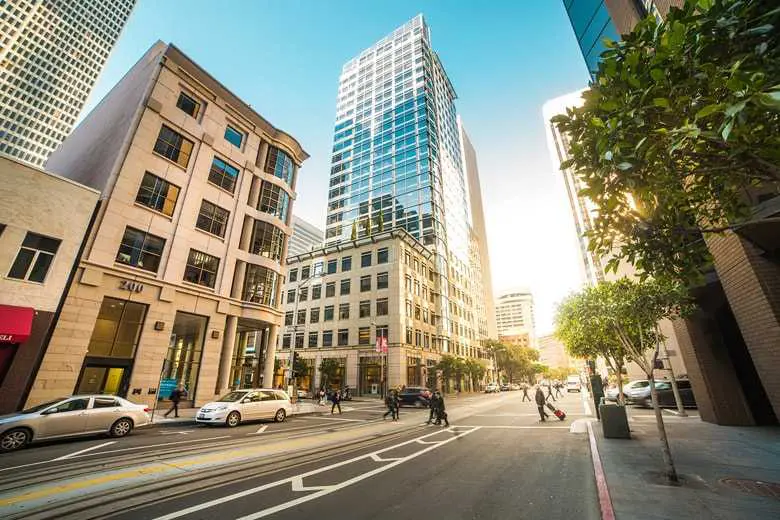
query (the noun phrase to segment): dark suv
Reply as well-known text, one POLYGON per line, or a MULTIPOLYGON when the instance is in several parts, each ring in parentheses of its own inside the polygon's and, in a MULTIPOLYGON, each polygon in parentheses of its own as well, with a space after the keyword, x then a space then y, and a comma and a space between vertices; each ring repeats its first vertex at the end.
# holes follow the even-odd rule
POLYGON ((399 399, 399 406, 413 406, 419 408, 429 407, 429 401, 432 395, 429 389, 425 387, 406 387, 400 391, 398 395, 399 399))

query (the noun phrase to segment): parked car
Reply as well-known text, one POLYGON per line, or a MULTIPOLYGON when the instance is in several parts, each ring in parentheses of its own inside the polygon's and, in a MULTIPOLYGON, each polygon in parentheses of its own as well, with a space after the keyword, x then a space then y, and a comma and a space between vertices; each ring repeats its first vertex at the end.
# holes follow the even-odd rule
POLYGON ((130 433, 134 428, 147 425, 151 422, 150 415, 151 409, 112 395, 77 395, 44 403, 20 412, 0 417, 0 451, 6 452, 16 450, 34 442, 67 437, 103 434, 108 434, 115 437, 122 437, 130 433))
POLYGON ((292 405, 288 394, 282 390, 272 389, 244 389, 231 392, 216 401, 208 403, 199 410, 196 416, 196 423, 205 424, 224 424, 230 427, 237 427, 241 422, 262 419, 272 419, 276 422, 283 422, 292 411, 292 405))
MULTIPOLYGON (((659 406, 663 408, 674 408, 677 406, 672 386, 670 381, 662 381, 657 383, 656 387, 659 406)), ((696 408, 697 406, 689 380, 684 379, 680 379, 676 381, 681 400, 684 408, 696 408)), ((637 405, 645 407, 652 407, 652 399, 648 392, 648 396, 640 401, 635 402, 637 405)))
POLYGON ((496 393, 500 392, 499 384, 495 383, 489 383, 485 388, 485 393, 496 393))
MULTIPOLYGON (((627 396, 628 391, 636 388, 639 386, 647 386, 647 380, 634 380, 630 381, 623 386, 623 391, 625 396, 627 396)), ((619 392, 617 385, 612 385, 605 391, 605 401, 611 401, 616 402, 618 397, 619 392)))
POLYGON ((518 391, 522 388, 521 387, 519 384, 515 383, 511 383, 510 386, 510 390, 514 391, 518 391))
MULTIPOLYGON (((637 384, 628 391, 624 391, 627 403, 643 405, 645 400, 650 401, 650 386, 648 380, 642 380, 637 382, 637 384)), ((671 385, 669 381, 664 379, 665 380, 655 380, 656 389, 662 390, 671 389, 671 385)))
POLYGON ((427 387, 405 387, 398 393, 399 401, 399 406, 412 406, 420 408, 428 407, 432 393, 427 387))
POLYGON ((576 375, 569 375, 566 382, 566 387, 567 393, 575 391, 577 392, 581 392, 581 383, 580 376, 576 375))
POLYGON ((511 385, 508 383, 502 383, 500 386, 500 391, 504 392, 505 391, 510 391, 511 389, 511 385))

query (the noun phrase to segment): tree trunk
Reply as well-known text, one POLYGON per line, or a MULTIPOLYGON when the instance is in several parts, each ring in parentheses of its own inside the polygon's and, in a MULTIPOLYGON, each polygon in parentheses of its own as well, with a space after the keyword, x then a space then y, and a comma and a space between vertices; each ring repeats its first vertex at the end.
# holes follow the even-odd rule
POLYGON ((653 408, 655 413, 656 423, 658 431, 665 468, 665 473, 668 481, 674 483, 678 483, 678 478, 672 457, 664 424, 661 409, 658 402, 657 391, 655 387, 652 371, 648 372, 648 380, 650 384, 651 397, 653 408))
POLYGON ((617 381, 618 389, 618 404, 625 405, 625 399, 623 390, 622 371, 624 362, 621 360, 616 361, 618 377, 617 381))

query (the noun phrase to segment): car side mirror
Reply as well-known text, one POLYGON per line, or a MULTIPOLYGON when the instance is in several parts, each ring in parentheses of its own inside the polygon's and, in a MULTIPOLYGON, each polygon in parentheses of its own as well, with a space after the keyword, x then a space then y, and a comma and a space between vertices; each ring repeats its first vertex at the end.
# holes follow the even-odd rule
POLYGON ((251 398, 244 398, 241 402, 243 403, 241 404, 253 402, 251 398))
POLYGON ((42 413, 41 411, 41 415, 47 415, 54 414, 58 412, 58 409, 56 408, 52 408, 45 410, 42 413))

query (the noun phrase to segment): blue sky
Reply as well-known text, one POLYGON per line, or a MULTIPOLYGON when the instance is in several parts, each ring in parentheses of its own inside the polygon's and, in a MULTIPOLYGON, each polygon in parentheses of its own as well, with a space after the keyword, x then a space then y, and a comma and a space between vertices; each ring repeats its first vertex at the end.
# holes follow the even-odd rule
POLYGON ((136 7, 83 112, 90 110, 157 39, 173 43, 276 126, 294 135, 311 155, 301 171, 295 213, 324 228, 329 163, 338 79, 342 64, 418 13, 423 13, 432 31, 432 41, 459 95, 457 106, 478 154, 495 291, 528 286, 535 294, 538 331, 549 332, 555 303, 581 282, 575 237, 563 188, 549 161, 541 109, 547 100, 584 87, 589 79, 561 0, 425 1, 397 0, 139 0, 136 7))

